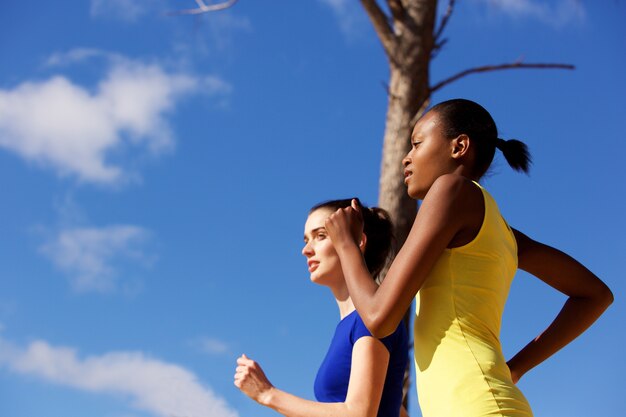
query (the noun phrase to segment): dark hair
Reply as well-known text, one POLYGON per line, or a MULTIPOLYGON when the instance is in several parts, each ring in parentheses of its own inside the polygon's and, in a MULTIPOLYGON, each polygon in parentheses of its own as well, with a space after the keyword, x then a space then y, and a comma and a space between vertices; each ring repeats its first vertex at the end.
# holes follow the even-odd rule
MULTIPOLYGON (((364 255, 364 258, 368 269, 373 278, 376 279, 393 253, 393 248, 395 241, 393 231, 393 226, 388 213, 383 209, 376 207, 368 207, 361 205, 361 211, 363 216, 364 226, 364 233, 367 239, 364 255)), ((333 211, 350 206, 352 199, 340 199, 322 202, 312 207, 309 212, 310 214, 319 209, 329 209, 333 211)))
POLYGON ((527 173, 532 160, 527 147, 524 143, 516 139, 504 140, 499 138, 496 125, 492 117, 487 110, 475 102, 465 99, 453 99, 436 104, 430 111, 435 112, 439 117, 445 137, 451 139, 463 134, 467 135, 476 147, 475 173, 480 177, 485 174, 492 162, 496 148, 500 149, 509 165, 515 170, 527 173))

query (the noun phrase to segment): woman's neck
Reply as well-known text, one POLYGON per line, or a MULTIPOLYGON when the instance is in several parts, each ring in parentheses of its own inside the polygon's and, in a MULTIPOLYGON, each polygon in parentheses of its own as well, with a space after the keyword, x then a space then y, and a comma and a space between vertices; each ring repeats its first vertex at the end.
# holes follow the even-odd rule
POLYGON ((341 320, 356 309, 355 308, 346 286, 345 284, 335 288, 331 288, 339 309, 340 315, 341 320))

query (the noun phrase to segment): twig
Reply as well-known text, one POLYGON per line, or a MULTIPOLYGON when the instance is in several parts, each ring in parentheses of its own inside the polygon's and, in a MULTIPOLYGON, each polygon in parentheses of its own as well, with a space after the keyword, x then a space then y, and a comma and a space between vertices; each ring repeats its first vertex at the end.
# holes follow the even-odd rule
POLYGON ((436 84, 430 88, 430 92, 432 93, 453 82, 463 77, 474 73, 478 73, 510 69, 563 69, 572 70, 576 68, 572 65, 568 64, 548 63, 540 63, 528 64, 520 62, 515 62, 513 63, 494 65, 489 65, 472 68, 462 71, 436 84))
POLYGON ((430 105, 430 97, 427 97, 421 104, 418 110, 413 117, 410 122, 410 125, 411 131, 419 119, 423 115, 425 111, 430 105))
POLYGON ((391 13, 395 20, 399 20, 403 19, 406 14, 406 10, 401 1, 399 0, 387 0, 387 3, 391 12, 391 13))
POLYGON ((434 36, 435 44, 439 46, 439 39, 443 33, 453 12, 455 4, 455 0, 449 0, 447 8, 445 13, 434 36))
POLYGON ((382 10, 375 0, 360 0, 367 13, 381 42, 386 53, 389 57, 393 56, 395 44, 395 36, 389 22, 389 18, 382 10))

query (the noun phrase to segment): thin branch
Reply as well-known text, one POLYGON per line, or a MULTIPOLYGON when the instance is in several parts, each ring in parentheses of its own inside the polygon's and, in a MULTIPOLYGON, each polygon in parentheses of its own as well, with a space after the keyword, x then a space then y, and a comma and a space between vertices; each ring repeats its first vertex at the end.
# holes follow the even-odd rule
POLYGON ((431 50, 431 60, 435 59, 443 47, 448 41, 448 40, 449 39, 445 38, 435 43, 435 45, 431 50))
POLYGON ((426 110, 430 105, 430 97, 427 97, 420 105, 418 110, 414 115, 410 122, 410 126, 411 132, 418 120, 422 117, 426 110))
POLYGON ((461 78, 474 73, 478 73, 510 69, 563 69, 572 70, 576 68, 572 65, 568 64, 541 63, 529 64, 523 63, 518 61, 518 62, 496 65, 489 65, 472 68, 462 71, 436 84, 430 88, 430 92, 432 93, 453 82, 461 78))
POLYGON ((439 45, 439 41, 444 31, 453 12, 455 4, 455 0, 449 0, 447 8, 445 13, 440 23, 438 28, 435 33, 434 37, 436 45, 439 45))
POLYGON ((400 0, 387 0, 388 5, 392 15, 397 22, 397 20, 401 20, 405 17, 406 13, 406 10, 404 6, 400 0))
POLYGON ((389 18, 382 10, 375 0, 360 0, 370 19, 387 55, 392 58, 395 46, 395 36, 392 28, 389 23, 389 18))
POLYGON ((231 7, 239 0, 227 0, 220 3, 215 4, 207 5, 204 0, 195 0, 198 6, 197 8, 191 9, 185 9, 177 11, 167 12, 166 14, 170 16, 181 15, 194 15, 216 11, 223 10, 231 7))

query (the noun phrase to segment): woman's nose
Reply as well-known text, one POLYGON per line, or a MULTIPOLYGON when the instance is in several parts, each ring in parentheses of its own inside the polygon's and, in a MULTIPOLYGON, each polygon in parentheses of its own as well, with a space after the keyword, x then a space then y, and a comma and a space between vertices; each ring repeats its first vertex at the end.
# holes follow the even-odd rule
POLYGON ((402 159, 402 163, 403 167, 407 167, 410 162, 409 154, 407 152, 407 155, 402 159))
POLYGON ((312 255, 313 253, 313 251, 309 243, 306 243, 303 248, 302 251, 302 255, 305 255, 303 256, 308 257, 312 255))

